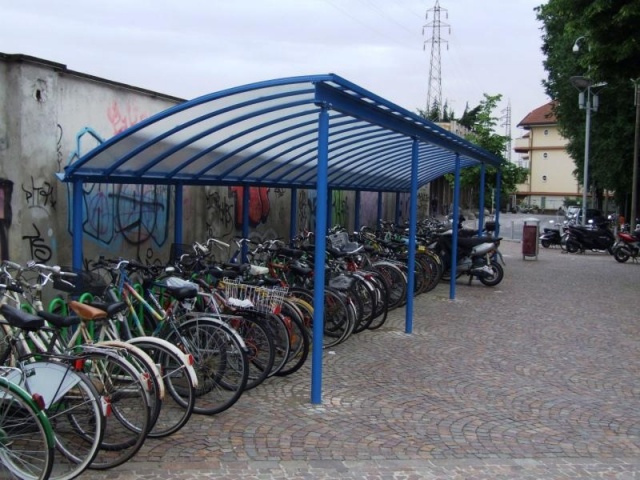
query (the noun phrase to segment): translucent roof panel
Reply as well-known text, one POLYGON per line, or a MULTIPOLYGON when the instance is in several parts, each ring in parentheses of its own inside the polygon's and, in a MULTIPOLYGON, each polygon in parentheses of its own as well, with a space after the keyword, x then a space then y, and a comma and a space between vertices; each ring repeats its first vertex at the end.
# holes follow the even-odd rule
POLYGON ((212 185, 245 183, 289 187, 316 188, 320 112, 324 106, 329 113, 328 148, 329 187, 343 189, 410 191, 412 143, 415 138, 419 143, 419 186, 454 170, 455 156, 459 153, 463 167, 482 162, 499 166, 499 158, 430 122, 336 75, 328 74, 273 80, 242 86, 203 96, 177 105, 139 123, 108 140, 66 167, 60 176, 63 181, 76 181, 118 183, 146 183, 212 185))

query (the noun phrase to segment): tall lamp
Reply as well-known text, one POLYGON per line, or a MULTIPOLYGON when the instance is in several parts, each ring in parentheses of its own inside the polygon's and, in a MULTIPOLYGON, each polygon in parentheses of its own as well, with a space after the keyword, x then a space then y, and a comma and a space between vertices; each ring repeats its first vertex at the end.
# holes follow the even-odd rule
POLYGON ((588 186, 589 157, 591 113, 592 109, 597 110, 598 100, 595 94, 592 105, 591 87, 593 83, 590 78, 579 76, 570 77, 571 84, 579 90, 579 107, 586 110, 585 131, 585 141, 584 160, 583 181, 582 210, 581 221, 582 225, 586 225, 587 198, 588 186))
MULTIPOLYGON (((590 78, 582 76, 574 76, 569 79, 571 83, 579 92, 579 108, 586 110, 585 129, 585 141, 584 160, 582 210, 581 221, 582 225, 586 225, 587 209, 588 177, 590 138, 591 112, 597 111, 599 102, 597 94, 592 89, 595 87, 602 87, 607 84, 603 82, 595 84, 590 78)), ((579 44, 581 40, 585 40, 585 36, 581 36, 576 39, 572 48, 573 53, 577 53, 580 49, 579 44)))

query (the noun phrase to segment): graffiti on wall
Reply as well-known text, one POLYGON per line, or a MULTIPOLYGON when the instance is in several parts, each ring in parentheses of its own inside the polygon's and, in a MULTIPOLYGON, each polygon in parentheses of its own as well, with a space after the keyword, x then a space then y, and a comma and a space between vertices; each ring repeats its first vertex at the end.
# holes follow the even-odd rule
POLYGON ((206 191, 205 195, 206 207, 206 224, 207 234, 209 237, 222 238, 233 233, 235 227, 233 214, 234 210, 234 206, 231 194, 224 195, 220 193, 220 189, 214 189, 211 191, 206 191))
MULTIPOLYGON (((168 230, 170 211, 170 195, 168 186, 160 185, 124 185, 102 184, 83 184, 82 198, 83 202, 83 233, 105 247, 116 250, 124 244, 135 246, 138 250, 138 258, 149 258, 149 247, 164 245, 168 238, 168 230)), ((77 134, 76 149, 69 157, 69 164, 79 158, 97 143, 103 140, 92 128, 85 128, 77 134)), ((73 213, 71 207, 68 211, 68 232, 72 233, 73 213)), ((68 185, 68 205, 72 204, 72 185, 68 185)))
POLYGON ((332 198, 331 202, 332 206, 332 221, 333 225, 339 225, 343 227, 348 228, 349 215, 349 204, 346 192, 336 190, 332 192, 332 198))
POLYGON ((425 189, 419 189, 418 194, 417 201, 418 219, 427 216, 427 212, 430 212, 430 208, 431 202, 428 191, 425 189))
POLYGON ((112 127, 112 133, 115 135, 125 130, 148 117, 148 113, 139 108, 135 103, 128 102, 123 105, 114 100, 107 110, 107 118, 112 127))
POLYGON ((315 190, 299 190, 297 205, 298 205, 297 222, 298 230, 301 231, 305 230, 314 231, 315 229, 317 196, 315 190))
MULTIPOLYGON (((270 212, 269 188, 265 187, 249 187, 249 225, 254 228, 268 220, 270 212)), ((245 187, 239 186, 235 187, 228 187, 235 197, 235 225, 238 229, 242 228, 243 222, 243 193, 245 187)))
POLYGON ((25 202, 28 208, 39 208, 47 211, 50 209, 55 209, 56 203, 56 193, 54 185, 47 181, 40 181, 31 176, 29 184, 21 186, 25 196, 25 202))
POLYGON ((22 239, 27 241, 30 253, 30 258, 40 263, 47 263, 52 257, 52 251, 45 241, 36 225, 32 223, 34 233, 30 235, 26 235, 22 236, 22 239))

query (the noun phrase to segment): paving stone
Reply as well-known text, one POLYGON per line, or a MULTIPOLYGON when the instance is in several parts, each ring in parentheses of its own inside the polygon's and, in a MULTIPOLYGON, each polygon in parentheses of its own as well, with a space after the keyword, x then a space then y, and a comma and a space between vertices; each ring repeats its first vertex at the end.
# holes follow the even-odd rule
POLYGON ((640 478, 640 319, 637 312, 640 265, 616 263, 610 255, 589 252, 582 255, 563 254, 559 249, 541 249, 537 260, 522 261, 520 243, 502 242, 506 262, 504 282, 493 288, 459 279, 456 300, 449 300, 449 285, 440 284, 434 291, 415 299, 413 333, 405 334, 404 308, 392 312, 383 328, 356 335, 324 356, 322 405, 310 405, 310 363, 291 376, 271 378, 246 394, 231 409, 213 417, 195 416, 177 436, 147 441, 135 459, 109 472, 86 472, 82 479, 307 479, 489 479, 640 478))

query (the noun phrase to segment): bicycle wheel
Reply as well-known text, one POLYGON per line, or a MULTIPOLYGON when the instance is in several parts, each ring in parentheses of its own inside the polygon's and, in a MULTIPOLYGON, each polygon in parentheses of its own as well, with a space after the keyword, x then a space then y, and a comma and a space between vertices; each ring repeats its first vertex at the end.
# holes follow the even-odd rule
POLYGON ((360 321, 354 328, 354 333, 359 333, 367 329, 370 324, 373 320, 375 311, 376 296, 374 286, 364 277, 356 273, 353 277, 356 281, 353 288, 354 292, 360 301, 362 309, 362 317, 360 321))
POLYGON ((97 454, 104 435, 105 420, 99 395, 89 378, 60 361, 39 361, 37 362, 24 364, 22 374, 25 382, 24 387, 31 394, 41 394, 45 403, 45 412, 54 431, 56 448, 58 452, 50 478, 56 480, 69 480, 78 476, 89 466, 97 454))
POLYGON ((150 430, 147 435, 152 436, 152 432, 155 431, 155 425, 160 414, 165 394, 165 387, 158 368, 150 356, 138 347, 132 344, 121 341, 103 341, 96 344, 97 346, 111 348, 115 349, 119 355, 124 357, 137 371, 140 379, 148 392, 150 411, 150 430))
POLYGON ((240 397, 246 386, 249 373, 249 365, 246 348, 241 338, 232 328, 220 321, 207 317, 190 319, 179 325, 177 329, 170 332, 166 339, 170 342, 183 348, 194 357, 194 367, 198 381, 196 392, 196 403, 193 412, 209 415, 219 413, 231 407, 240 397))
POLYGON ((335 291, 329 288, 325 288, 324 295, 324 314, 323 337, 323 348, 330 348, 344 341, 353 331, 357 313, 353 304, 348 303, 348 300, 342 292, 335 291))
POLYGON ((385 280, 379 272, 371 271, 367 271, 367 274, 370 275, 370 282, 374 285, 376 294, 376 299, 374 317, 367 328, 373 330, 380 328, 386 321, 389 309, 388 302, 388 288, 385 280))
POLYGON ((406 277, 400 268, 392 263, 388 262, 376 262, 371 266, 382 275, 386 282, 389 296, 388 299, 389 310, 393 309, 401 305, 406 298, 407 281, 406 277))
POLYGON ((307 360, 311 345, 310 337, 304 325, 304 315, 295 303, 285 298, 282 305, 280 315, 284 320, 285 325, 288 331, 290 342, 290 349, 289 354, 284 366, 275 374, 279 376, 284 376, 292 374, 301 368, 307 360))
MULTIPOLYGON (((330 348, 340 343, 353 331, 354 325, 354 314, 348 308, 343 296, 339 293, 325 287, 324 294, 324 310, 323 333, 323 348, 330 348)), ((304 300, 313 306, 314 294, 309 290, 302 288, 290 288, 289 293, 304 300)), ((313 337, 313 318, 310 318, 311 322, 309 326, 310 336, 313 337)))
POLYGON ((188 422, 194 410, 196 398, 195 374, 182 353, 174 346, 163 340, 151 337, 139 337, 128 341, 144 351, 153 361, 160 371, 160 376, 165 389, 165 393, 160 411, 151 430, 147 435, 152 438, 158 438, 165 437, 178 431, 188 422))
POLYGON ((107 419, 100 448, 89 468, 102 470, 119 466, 133 457, 143 445, 151 424, 151 408, 149 402, 148 383, 141 381, 139 373, 132 364, 112 350, 93 346, 81 346, 82 371, 87 374, 101 397, 107 402, 107 419))
POLYGON ((43 480, 49 478, 54 464, 55 440, 53 429, 47 417, 34 400, 24 389, 4 378, 0 378, 0 477, 8 479, 24 479, 43 480))
POLYGON ((274 343, 275 349, 275 358, 273 366, 269 373, 269 377, 277 374, 284 366, 288 360, 291 347, 289 332, 283 318, 279 315, 272 313, 266 313, 256 312, 254 313, 262 319, 266 326, 274 343))
POLYGON ((289 297, 288 295, 287 300, 294 304, 298 310, 302 315, 303 326, 307 334, 310 339, 312 338, 312 331, 313 311, 313 307, 311 303, 304 299, 297 296, 293 295, 289 291, 289 297))
POLYGON ((249 376, 245 389, 248 390, 254 388, 263 382, 267 378, 273 367, 276 353, 274 341, 269 331, 268 327, 264 325, 263 321, 252 315, 240 315, 224 319, 225 322, 235 330, 242 338, 247 348, 247 356, 249 363, 249 376))

